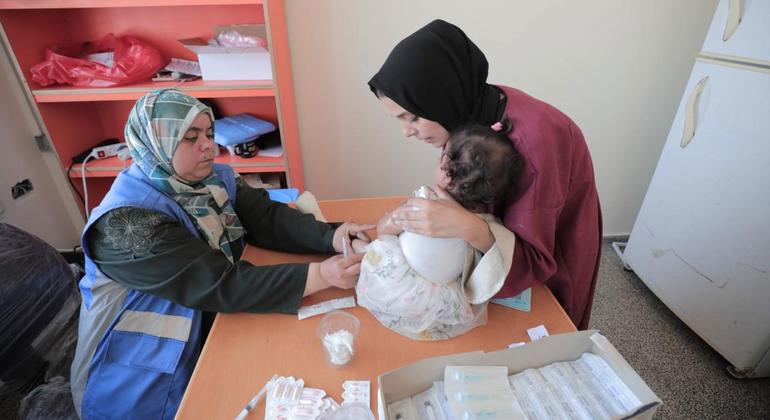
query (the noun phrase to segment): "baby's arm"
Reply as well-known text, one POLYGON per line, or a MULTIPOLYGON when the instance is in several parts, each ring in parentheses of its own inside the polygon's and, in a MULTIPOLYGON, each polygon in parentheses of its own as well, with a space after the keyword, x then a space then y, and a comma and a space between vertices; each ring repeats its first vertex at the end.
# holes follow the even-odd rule
POLYGON ((356 238, 351 241, 351 245, 353 249, 353 251, 357 254, 361 254, 366 252, 368 248, 369 242, 356 238))
POLYGON ((403 232, 403 229, 394 223, 390 213, 386 213, 378 222, 377 227, 377 231, 378 235, 391 235, 396 236, 403 232))

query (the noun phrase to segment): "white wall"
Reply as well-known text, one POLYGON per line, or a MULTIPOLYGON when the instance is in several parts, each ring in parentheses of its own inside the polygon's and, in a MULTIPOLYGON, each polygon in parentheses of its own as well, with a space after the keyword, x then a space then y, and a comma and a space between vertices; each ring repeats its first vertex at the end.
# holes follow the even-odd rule
POLYGON ((287 15, 306 187, 322 199, 409 194, 417 184, 431 182, 438 151, 415 140, 403 138, 397 122, 389 118, 365 85, 398 41, 436 17, 458 24, 485 53, 490 63, 490 82, 514 86, 556 106, 574 119, 583 130, 593 156, 606 235, 630 233, 695 58, 718 0, 603 0, 581 1, 557 0, 497 0, 493 1, 399 0, 287 0, 287 15))

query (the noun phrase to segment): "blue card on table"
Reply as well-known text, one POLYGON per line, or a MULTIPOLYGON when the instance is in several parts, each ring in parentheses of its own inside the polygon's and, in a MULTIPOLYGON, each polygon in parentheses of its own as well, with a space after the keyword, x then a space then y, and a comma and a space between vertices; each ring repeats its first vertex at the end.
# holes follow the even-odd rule
POLYGON ((511 308, 526 312, 530 312, 531 308, 531 288, 528 288, 518 295, 513 297, 505 298, 491 299, 491 302, 511 308))

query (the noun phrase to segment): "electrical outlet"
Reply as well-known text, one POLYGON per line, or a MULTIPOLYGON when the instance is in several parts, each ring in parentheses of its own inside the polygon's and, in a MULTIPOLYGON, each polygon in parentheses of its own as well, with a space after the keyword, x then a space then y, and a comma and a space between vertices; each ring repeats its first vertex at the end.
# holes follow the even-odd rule
POLYGON ((11 192, 12 198, 15 200, 32 191, 34 188, 32 184, 29 179, 25 179, 11 187, 11 192))

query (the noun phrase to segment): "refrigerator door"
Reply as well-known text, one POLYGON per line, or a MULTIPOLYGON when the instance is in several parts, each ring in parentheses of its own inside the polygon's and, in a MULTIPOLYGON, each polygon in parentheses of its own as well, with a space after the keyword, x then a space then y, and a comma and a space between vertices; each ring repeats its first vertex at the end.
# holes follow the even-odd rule
POLYGON ((721 0, 718 5, 702 48, 702 56, 734 60, 763 65, 770 65, 770 1, 764 0, 721 0))
MULTIPOLYGON (((656 295, 688 325, 738 369, 754 369, 770 347, 770 117, 770 74, 696 61, 684 96, 624 253, 624 259, 656 295), (686 125, 694 128, 694 136, 685 132, 686 125), (688 107, 693 112, 689 122, 687 116, 688 107), (701 95, 694 94, 699 85, 702 89, 701 95)), ((770 372, 753 372, 767 376, 770 372)))

